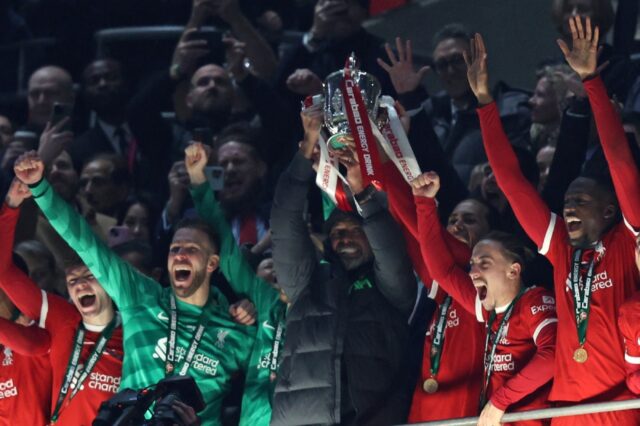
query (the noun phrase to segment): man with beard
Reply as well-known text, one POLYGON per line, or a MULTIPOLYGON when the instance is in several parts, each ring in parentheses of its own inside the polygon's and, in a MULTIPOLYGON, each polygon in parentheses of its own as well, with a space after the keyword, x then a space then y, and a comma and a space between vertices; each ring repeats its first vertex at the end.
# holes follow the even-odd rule
MULTIPOLYGON (((471 58, 467 60, 469 81, 480 105, 478 109, 485 148, 496 179, 524 229, 554 267, 554 284, 557 303, 558 323, 554 381, 549 399, 561 405, 630 399, 634 396, 626 389, 623 341, 615 321, 622 303, 637 289, 640 278, 633 260, 637 230, 640 226, 640 207, 638 193, 640 177, 629 148, 621 122, 612 105, 596 69, 599 32, 597 27, 592 28, 589 18, 572 17, 569 22, 573 39, 571 49, 564 41, 558 41, 568 63, 582 80, 590 102, 603 150, 608 163, 614 188, 601 176, 579 176, 569 186, 564 196, 563 220, 551 212, 532 185, 524 178, 504 131, 488 88, 488 76, 484 43, 478 34, 474 40, 471 58), (619 221, 616 193, 625 221, 619 221)), ((553 418, 552 425, 596 424, 603 425, 637 425, 640 421, 640 410, 553 418)))
MULTIPOLYGON (((30 185, 35 201, 66 242, 79 254, 95 277, 118 306, 127 332, 124 340, 125 354, 122 388, 140 389, 153 385, 163 378, 172 375, 191 375, 199 386, 205 402, 205 409, 200 413, 203 425, 219 425, 222 400, 230 390, 230 375, 246 367, 254 342, 254 331, 233 321, 228 311, 228 302, 210 283, 211 275, 219 266, 218 239, 206 223, 196 220, 186 220, 178 224, 170 247, 167 264, 171 286, 164 288, 150 277, 144 276, 110 250, 91 231, 88 225, 73 208, 58 197, 43 176, 43 164, 34 152, 23 155, 16 163, 15 172, 19 179, 30 185)), ((261 300, 260 288, 245 289, 239 285, 233 289, 245 293, 253 300, 261 300)), ((194 412, 189 407, 183 406, 180 410, 194 412)), ((274 292, 265 286, 263 291, 274 292)))
POLYGON ((22 201, 31 195, 27 187, 15 179, 9 192, 6 203, 0 211, 0 232, 3 236, 0 252, 0 286, 20 311, 30 318, 36 319, 46 332, 46 338, 40 339, 36 336, 28 336, 32 339, 30 351, 34 354, 49 353, 52 377, 51 410, 48 414, 50 421, 62 425, 84 425, 92 422, 102 402, 117 393, 119 387, 122 367, 122 330, 120 318, 115 312, 112 301, 85 265, 78 258, 69 259, 65 269, 67 288, 72 304, 60 297, 43 291, 14 264, 11 258, 11 247, 22 201))
POLYGON ((304 216, 306 196, 315 176, 312 164, 313 152, 319 138, 320 122, 318 118, 314 128, 307 132, 298 153, 278 182, 271 215, 274 264, 280 285, 291 304, 287 316, 287 334, 273 400, 272 425, 313 425, 317 424, 370 425, 396 424, 405 421, 409 398, 405 391, 404 372, 408 331, 407 322, 415 301, 416 284, 400 231, 379 199, 380 195, 373 186, 363 187, 359 166, 353 159, 344 159, 350 186, 362 210, 362 216, 336 209, 324 224, 329 235, 325 260, 318 261, 304 216))

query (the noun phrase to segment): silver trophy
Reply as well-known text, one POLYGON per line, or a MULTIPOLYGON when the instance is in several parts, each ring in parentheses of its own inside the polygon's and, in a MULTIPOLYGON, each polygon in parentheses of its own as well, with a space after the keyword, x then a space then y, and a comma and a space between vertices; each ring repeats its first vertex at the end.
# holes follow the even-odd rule
MULTIPOLYGON (((328 144, 330 148, 336 150, 346 147, 345 138, 352 139, 347 116, 345 110, 344 97, 340 87, 344 77, 344 70, 340 70, 332 73, 326 78, 323 85, 324 95, 324 123, 326 128, 331 135, 328 140, 328 144)), ((377 78, 370 74, 359 69, 355 55, 352 53, 348 59, 347 66, 359 88, 369 116, 380 128, 385 122, 384 117, 378 117, 379 104, 379 100, 381 93, 381 86, 377 78)))

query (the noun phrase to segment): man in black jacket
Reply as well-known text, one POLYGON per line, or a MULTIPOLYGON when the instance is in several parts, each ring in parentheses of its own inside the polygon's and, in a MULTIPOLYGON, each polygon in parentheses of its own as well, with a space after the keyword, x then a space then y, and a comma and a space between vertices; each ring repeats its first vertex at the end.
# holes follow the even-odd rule
POLYGON ((415 300, 417 286, 399 229, 381 202, 381 194, 372 186, 363 187, 358 164, 352 160, 347 165, 349 184, 361 209, 361 216, 335 210, 327 222, 329 242, 325 260, 318 261, 303 214, 307 192, 315 176, 310 159, 318 139, 319 123, 316 119, 315 124, 309 125, 300 149, 278 183, 271 216, 274 260, 278 281, 292 303, 287 315, 287 330, 273 403, 272 425, 385 425, 401 423, 406 420, 407 400, 402 388, 408 330, 407 321, 415 300))

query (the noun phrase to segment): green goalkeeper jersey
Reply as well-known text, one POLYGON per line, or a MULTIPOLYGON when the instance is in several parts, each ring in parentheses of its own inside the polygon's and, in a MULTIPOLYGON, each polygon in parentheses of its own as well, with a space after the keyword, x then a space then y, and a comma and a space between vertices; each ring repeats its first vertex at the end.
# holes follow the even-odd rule
POLYGON ((266 282, 257 276, 242 254, 235 240, 230 226, 212 192, 207 182, 190 189, 199 216, 214 227, 220 237, 220 269, 230 283, 236 283, 233 288, 244 287, 244 292, 255 304, 257 313, 256 339, 246 375, 241 411, 240 426, 268 426, 271 418, 271 400, 275 371, 277 367, 277 353, 281 352, 284 341, 284 331, 286 307, 279 299, 279 293, 266 282), (280 329, 280 335, 276 339, 277 329, 280 329), (253 289, 252 295, 247 291, 253 289))
MULTIPOLYGON (((78 254, 119 308, 122 316, 124 336, 124 356, 121 388, 141 389, 153 385, 165 377, 165 364, 170 313, 169 302, 172 290, 141 274, 126 262, 122 260, 94 235, 88 223, 67 203, 58 196, 45 179, 31 187, 35 200, 52 225, 74 251, 78 254)), ((243 326, 233 322, 228 312, 228 301, 212 286, 208 302, 202 308, 177 300, 178 325, 177 330, 175 371, 179 371, 198 323, 202 319, 205 331, 187 373, 193 377, 201 390, 206 407, 199 415, 203 425, 220 425, 221 402, 230 389, 230 377, 236 371, 246 369, 254 346, 255 330, 251 327, 243 326)), ((253 288, 238 285, 234 290, 248 295, 253 300, 262 300, 262 292, 254 293, 253 288)))

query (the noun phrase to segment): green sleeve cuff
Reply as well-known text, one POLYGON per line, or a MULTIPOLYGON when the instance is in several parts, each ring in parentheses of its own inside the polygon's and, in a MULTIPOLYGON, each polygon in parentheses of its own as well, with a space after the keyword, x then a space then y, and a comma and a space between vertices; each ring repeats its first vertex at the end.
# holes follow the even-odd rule
POLYGON ((30 185, 28 185, 34 198, 38 198, 45 194, 51 187, 47 180, 44 178, 38 182, 34 184, 30 185))

